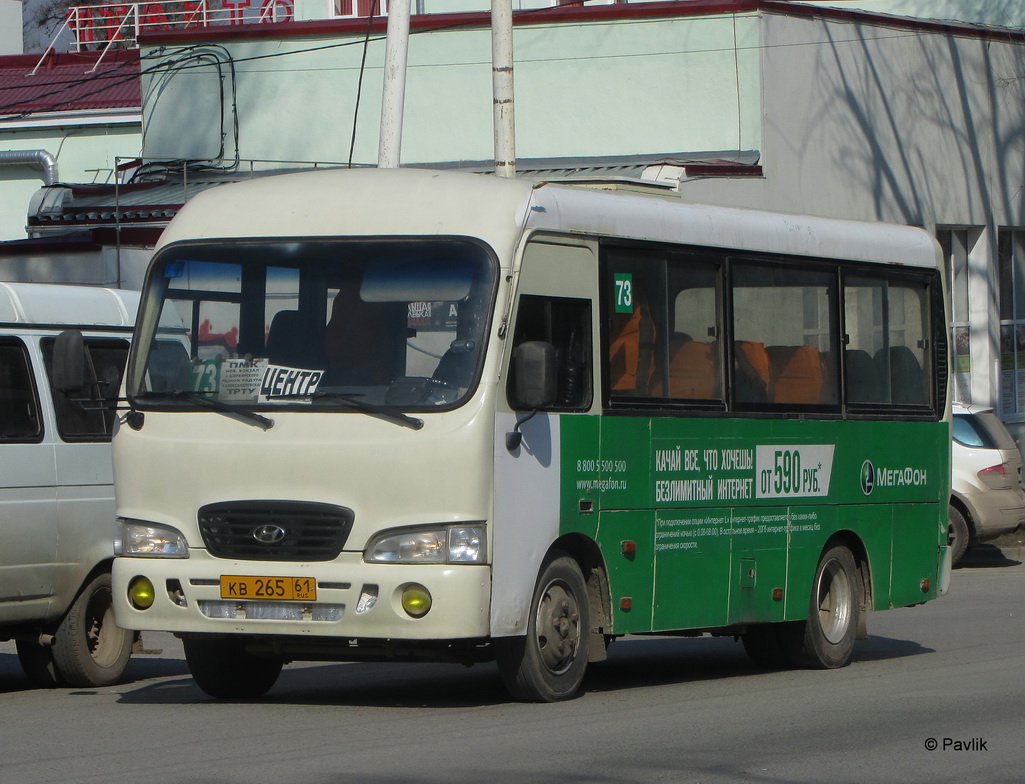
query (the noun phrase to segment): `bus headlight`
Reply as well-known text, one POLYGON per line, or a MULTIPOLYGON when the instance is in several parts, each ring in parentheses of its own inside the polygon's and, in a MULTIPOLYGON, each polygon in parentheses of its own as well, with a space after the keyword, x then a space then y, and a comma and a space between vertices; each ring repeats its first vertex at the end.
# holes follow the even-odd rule
POLYGON ((485 526, 481 524, 459 525, 397 529, 383 532, 370 541, 364 555, 364 561, 375 563, 427 564, 483 564, 486 558, 485 526))
POLYGON ((136 520, 118 518, 118 531, 114 544, 115 556, 144 557, 189 558, 188 546, 183 535, 174 528, 136 520))

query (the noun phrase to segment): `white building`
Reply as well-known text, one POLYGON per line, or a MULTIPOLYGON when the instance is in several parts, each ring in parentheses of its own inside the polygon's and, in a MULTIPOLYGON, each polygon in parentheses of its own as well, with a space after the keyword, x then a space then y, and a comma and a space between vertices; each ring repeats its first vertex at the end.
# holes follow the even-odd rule
MULTIPOLYGON (((982 4, 953 0, 873 0, 801 3, 778 0, 693 1, 528 8, 515 15, 516 131, 520 170, 571 170, 670 179, 683 199, 924 226, 941 240, 950 264, 957 396, 995 406, 1019 436, 1025 432, 1025 31, 1025 3, 995 0, 982 4)), ((169 203, 255 170, 295 164, 258 161, 374 164, 378 147, 385 20, 315 17, 353 12, 353 4, 300 0, 289 23, 217 26, 197 30, 144 32, 139 41, 147 67, 143 77, 143 160, 176 162, 143 170, 136 180, 169 203)), ((489 15, 474 12, 414 15, 409 45, 402 155, 404 165, 466 163, 482 170, 493 155, 489 15)), ((81 195, 70 194, 29 221, 35 233, 74 224, 97 205, 81 195)), ((135 213, 167 221, 150 203, 135 213)), ((429 11, 442 7, 427 0, 415 8, 429 11)))

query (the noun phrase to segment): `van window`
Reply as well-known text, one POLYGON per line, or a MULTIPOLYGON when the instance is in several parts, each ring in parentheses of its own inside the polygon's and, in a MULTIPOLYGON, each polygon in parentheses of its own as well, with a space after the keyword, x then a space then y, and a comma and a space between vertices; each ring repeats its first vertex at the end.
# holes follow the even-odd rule
POLYGON ((0 338, 0 443, 25 442, 38 442, 43 434, 39 411, 39 404, 25 346, 21 341, 11 338, 0 338))
MULTIPOLYGON (((109 441, 112 435, 119 390, 127 358, 129 344, 127 340, 94 338, 86 337, 84 341, 86 353, 86 383, 82 389, 69 393, 52 390, 58 432, 64 441, 109 441)), ((52 381, 53 339, 47 339, 41 342, 48 379, 52 381)))

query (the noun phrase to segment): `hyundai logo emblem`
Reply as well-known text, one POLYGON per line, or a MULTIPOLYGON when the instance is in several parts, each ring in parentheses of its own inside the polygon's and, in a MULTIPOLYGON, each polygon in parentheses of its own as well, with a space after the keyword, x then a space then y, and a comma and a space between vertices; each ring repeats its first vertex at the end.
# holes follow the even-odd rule
POLYGON ((286 537, 286 531, 279 526, 271 524, 266 524, 255 528, 252 532, 252 537, 262 544, 270 545, 280 543, 286 537))

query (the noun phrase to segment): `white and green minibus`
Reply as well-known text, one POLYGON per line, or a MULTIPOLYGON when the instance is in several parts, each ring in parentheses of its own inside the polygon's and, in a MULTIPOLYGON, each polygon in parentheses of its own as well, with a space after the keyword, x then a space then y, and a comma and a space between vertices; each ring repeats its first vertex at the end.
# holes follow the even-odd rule
POLYGON ((148 273, 125 381, 129 410, 114 440, 119 531, 113 572, 116 618, 127 629, 171 631, 182 638, 190 670, 201 689, 217 697, 260 696, 274 684, 284 663, 297 660, 496 661, 505 686, 518 699, 553 702, 579 692, 587 664, 604 658, 609 642, 624 635, 674 633, 734 635, 761 665, 832 668, 848 664, 868 611, 919 604, 945 593, 948 581, 949 415, 944 297, 937 244, 921 229, 700 205, 637 183, 537 181, 415 169, 350 169, 270 176, 219 188, 193 198, 167 228, 148 273))

